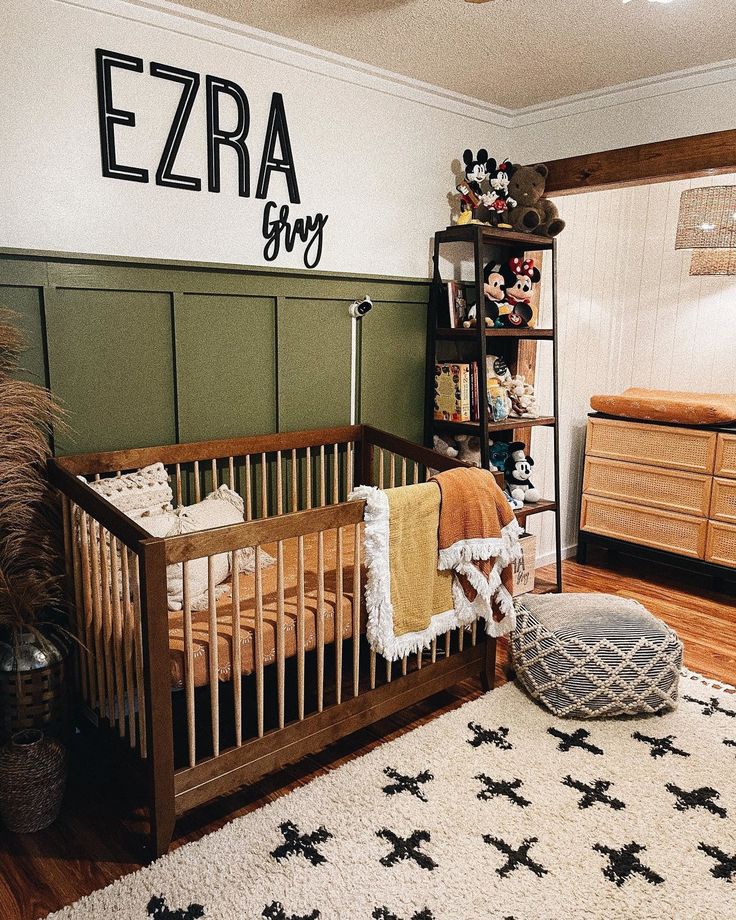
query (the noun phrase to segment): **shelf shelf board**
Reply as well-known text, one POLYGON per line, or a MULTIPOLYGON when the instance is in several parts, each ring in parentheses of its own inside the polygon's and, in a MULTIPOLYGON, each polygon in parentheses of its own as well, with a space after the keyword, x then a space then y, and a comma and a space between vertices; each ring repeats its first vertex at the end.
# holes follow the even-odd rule
POLYGON ((530 516, 549 511, 557 511, 557 504, 553 500, 542 499, 534 503, 526 503, 523 508, 516 511, 515 514, 520 523, 524 521, 530 516))
MULTIPOLYGON (((555 330, 544 328, 489 328, 485 330, 486 339, 500 337, 519 339, 553 339, 555 330)), ((462 328, 437 328, 436 333, 437 339, 454 340, 465 340, 472 341, 477 338, 477 329, 472 328, 468 329, 462 328)))
POLYGON ((473 242, 480 231, 482 243, 488 244, 522 248, 526 251, 539 250, 551 250, 555 244, 553 239, 532 234, 500 229, 480 224, 467 224, 459 226, 451 226, 435 235, 440 242, 473 242))
MULTIPOLYGON (((553 427, 556 423, 556 419, 550 416, 535 418, 508 418, 501 422, 488 422, 488 432, 501 432, 540 426, 553 427)), ((434 420, 434 428, 448 433, 480 435, 480 424, 476 422, 458 422, 434 420)))

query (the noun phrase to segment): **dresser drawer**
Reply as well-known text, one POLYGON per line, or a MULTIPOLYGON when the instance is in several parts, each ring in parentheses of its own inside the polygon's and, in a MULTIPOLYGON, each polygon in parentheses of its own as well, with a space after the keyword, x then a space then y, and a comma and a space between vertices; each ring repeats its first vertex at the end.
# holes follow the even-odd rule
POLYGON ((724 479, 716 477, 713 481, 713 486, 709 517, 719 521, 736 524, 736 479, 724 479))
POLYGON ((676 471, 592 456, 586 459, 583 487, 584 493, 611 499, 638 503, 651 507, 663 508, 679 513, 708 517, 711 499, 712 477, 678 470, 676 471))
POLYGON ((719 522, 711 521, 708 526, 706 557, 707 561, 727 566, 736 567, 736 525, 719 522))
POLYGON ((736 434, 719 434, 718 437, 714 472, 716 476, 736 478, 736 434))
POLYGON ((598 534, 695 558, 704 558, 708 521, 705 519, 585 494, 582 499, 581 520, 581 529, 598 534))
POLYGON ((632 422, 611 419, 589 418, 588 423, 586 449, 587 455, 705 474, 712 474, 717 440, 717 432, 632 422))

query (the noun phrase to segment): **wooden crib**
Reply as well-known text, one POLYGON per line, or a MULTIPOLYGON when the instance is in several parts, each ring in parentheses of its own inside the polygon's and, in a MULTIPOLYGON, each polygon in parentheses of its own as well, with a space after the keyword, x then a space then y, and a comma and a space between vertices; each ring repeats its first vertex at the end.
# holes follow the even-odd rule
POLYGON ((422 654, 397 662, 379 661, 365 640, 361 532, 364 502, 346 500, 355 482, 389 487, 427 480, 430 469, 444 470, 464 464, 368 426, 359 426, 64 457, 50 461, 50 475, 62 498, 69 599, 79 644, 76 672, 82 711, 129 752, 131 781, 142 781, 150 811, 152 857, 167 852, 177 817, 480 671, 485 686, 492 687, 496 644, 477 631, 447 633, 422 654), (196 501, 223 482, 240 493, 245 503, 245 523, 159 539, 151 536, 78 477, 97 478, 135 470, 159 461, 167 466, 178 505, 196 501), (254 546, 256 572, 233 578, 225 599, 214 590, 213 559, 217 554, 230 553, 230 571, 239 571, 239 552, 254 546), (208 609, 194 612, 188 588, 188 565, 207 557, 208 609), (183 610, 170 613, 167 600, 167 565, 183 562, 183 610), (276 559, 271 568, 259 567, 267 552, 276 559))

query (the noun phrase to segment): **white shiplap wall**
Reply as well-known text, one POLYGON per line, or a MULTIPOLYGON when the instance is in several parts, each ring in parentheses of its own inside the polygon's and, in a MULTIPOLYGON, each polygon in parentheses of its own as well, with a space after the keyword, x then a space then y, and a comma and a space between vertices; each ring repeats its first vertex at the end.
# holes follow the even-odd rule
MULTIPOLYGON (((557 203, 568 225, 558 242, 558 316, 559 330, 561 466, 563 549, 576 546, 586 419, 592 394, 619 392, 629 386, 708 392, 736 392, 736 278, 689 277, 690 252, 673 250, 681 191, 687 188, 711 184, 736 184, 736 174, 561 197, 557 203)), ((549 495, 552 488, 552 438, 547 432, 537 432, 533 444, 537 484, 549 495)), ((550 561, 553 548, 552 516, 543 514, 531 527, 540 535, 539 550, 542 561, 550 561)), ((538 380, 541 394, 549 391, 551 347, 541 345, 538 380)), ((543 298, 549 299, 549 272, 545 271, 543 298)))

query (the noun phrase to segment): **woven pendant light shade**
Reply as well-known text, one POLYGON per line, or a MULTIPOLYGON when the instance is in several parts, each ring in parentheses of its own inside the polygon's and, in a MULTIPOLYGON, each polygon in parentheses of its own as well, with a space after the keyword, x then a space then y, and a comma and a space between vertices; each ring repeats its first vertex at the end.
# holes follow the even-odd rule
POLYGON ((736 276, 736 249, 717 249, 715 250, 697 250, 693 252, 689 274, 693 276, 716 275, 727 275, 736 276))
POLYGON ((713 186, 687 190, 682 192, 675 249, 736 249, 736 186, 713 186))

